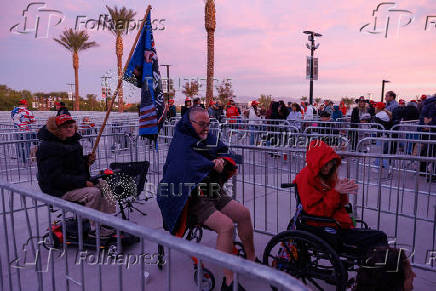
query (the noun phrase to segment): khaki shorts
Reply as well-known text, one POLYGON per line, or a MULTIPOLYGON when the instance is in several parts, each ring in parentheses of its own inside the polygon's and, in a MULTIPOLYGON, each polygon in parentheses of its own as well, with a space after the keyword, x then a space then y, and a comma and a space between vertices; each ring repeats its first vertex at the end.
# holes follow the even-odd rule
POLYGON ((222 191, 220 196, 215 198, 210 198, 198 196, 192 196, 189 201, 188 212, 188 218, 189 224, 198 225, 203 225, 206 220, 216 211, 222 210, 229 202, 234 200, 222 191))

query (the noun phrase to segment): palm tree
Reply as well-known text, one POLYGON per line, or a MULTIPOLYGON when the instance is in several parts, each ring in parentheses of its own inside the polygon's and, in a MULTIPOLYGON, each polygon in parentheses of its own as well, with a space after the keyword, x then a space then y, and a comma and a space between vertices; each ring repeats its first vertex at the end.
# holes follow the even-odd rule
MULTIPOLYGON (((118 74, 119 78, 122 78, 123 71, 122 68, 123 44, 122 34, 126 32, 129 28, 129 24, 134 18, 136 14, 132 9, 128 9, 124 7, 119 9, 116 5, 113 9, 107 6, 106 7, 108 11, 111 16, 111 24, 109 28, 114 34, 116 38, 116 45, 115 50, 117 58, 117 62, 118 74)), ((118 108, 119 112, 123 112, 124 108, 123 99, 123 89, 122 84, 118 91, 119 100, 119 104, 118 108)))
POLYGON ((214 66, 214 34, 216 26, 215 13, 215 5, 214 0, 207 0, 205 4, 205 28, 207 32, 207 83, 206 94, 207 104, 210 104, 210 101, 213 100, 213 88, 214 66))
POLYGON ((272 95, 261 94, 260 98, 259 99, 260 106, 266 109, 268 109, 272 101, 272 95))
POLYGON ((322 99, 319 97, 318 97, 314 99, 317 104, 319 104, 322 99))
POLYGON ((301 101, 306 102, 307 101, 307 97, 306 96, 302 96, 300 99, 301 101))
POLYGON ((78 75, 79 61, 78 52, 84 50, 94 47, 99 46, 95 41, 89 42, 89 36, 85 30, 80 31, 76 31, 71 28, 64 31, 63 32, 58 39, 54 37, 54 40, 71 52, 72 52, 74 73, 75 73, 75 103, 74 110, 80 110, 79 84, 78 75))

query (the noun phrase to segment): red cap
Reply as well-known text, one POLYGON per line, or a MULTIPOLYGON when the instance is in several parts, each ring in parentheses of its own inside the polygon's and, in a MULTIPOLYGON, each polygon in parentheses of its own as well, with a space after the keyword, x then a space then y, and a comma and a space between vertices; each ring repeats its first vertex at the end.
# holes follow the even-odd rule
POLYGON ((381 109, 381 110, 385 108, 385 103, 381 102, 377 102, 375 106, 377 109, 381 109))
POLYGON ((60 103, 59 102, 55 102, 55 106, 60 106, 60 103))
POLYGON ((169 104, 174 104, 174 99, 171 99, 167 102, 169 102, 169 104))
POLYGON ((186 97, 185 102, 188 101, 193 101, 188 97, 186 97))
POLYGON ((251 103, 251 105, 259 105, 260 104, 257 100, 253 100, 251 103))
POLYGON ((421 100, 426 100, 427 99, 427 95, 422 95, 421 98, 421 100))
POLYGON ((71 116, 66 114, 62 114, 62 115, 57 116, 55 120, 57 126, 59 126, 68 122, 71 123, 75 123, 75 119, 74 121, 71 116))
POLYGON ((209 106, 213 106, 215 104, 214 100, 211 100, 209 104, 209 106))
POLYGON ((374 106, 376 103, 376 102, 372 100, 368 101, 370 102, 370 104, 374 106))
POLYGON ((409 101, 411 102, 418 103, 416 102, 418 101, 414 100, 409 101))
POLYGON ((18 103, 21 105, 27 105, 27 100, 25 99, 21 99, 21 101, 20 99, 18 103))
POLYGON ((404 105, 405 104, 405 100, 401 99, 399 100, 399 104, 404 105))

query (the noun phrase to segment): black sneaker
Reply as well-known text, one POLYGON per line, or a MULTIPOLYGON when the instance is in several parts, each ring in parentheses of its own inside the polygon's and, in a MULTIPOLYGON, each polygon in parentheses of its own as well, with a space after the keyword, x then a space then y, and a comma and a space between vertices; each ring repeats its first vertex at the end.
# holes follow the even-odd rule
MULTIPOLYGON (((226 282, 226 278, 224 276, 223 281, 221 287, 221 291, 233 291, 233 282, 228 286, 226 282)), ((245 287, 244 289, 238 282, 238 291, 246 291, 245 287)))

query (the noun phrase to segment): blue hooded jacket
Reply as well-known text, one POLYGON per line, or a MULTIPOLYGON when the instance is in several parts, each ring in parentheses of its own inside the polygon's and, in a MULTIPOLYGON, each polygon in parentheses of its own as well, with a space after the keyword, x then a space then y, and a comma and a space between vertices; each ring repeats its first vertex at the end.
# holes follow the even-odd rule
POLYGON ((200 140, 193 127, 189 118, 189 114, 184 114, 181 120, 177 123, 174 135, 170 145, 166 161, 163 167, 163 178, 160 183, 157 195, 157 200, 163 219, 164 229, 173 233, 176 229, 177 223, 185 205, 193 189, 208 176, 214 167, 213 160, 220 157, 232 157, 232 154, 228 152, 228 147, 223 143, 214 135, 209 132, 207 139, 203 141, 200 140))
POLYGON ((420 124, 423 125, 424 123, 424 117, 431 117, 432 119, 432 121, 428 124, 431 125, 436 125, 436 96, 434 96, 428 99, 423 102, 423 106, 420 115, 420 124))
POLYGON ((334 108, 334 110, 332 114, 332 118, 335 122, 338 119, 343 117, 342 113, 339 108, 339 106, 335 105, 334 108))

